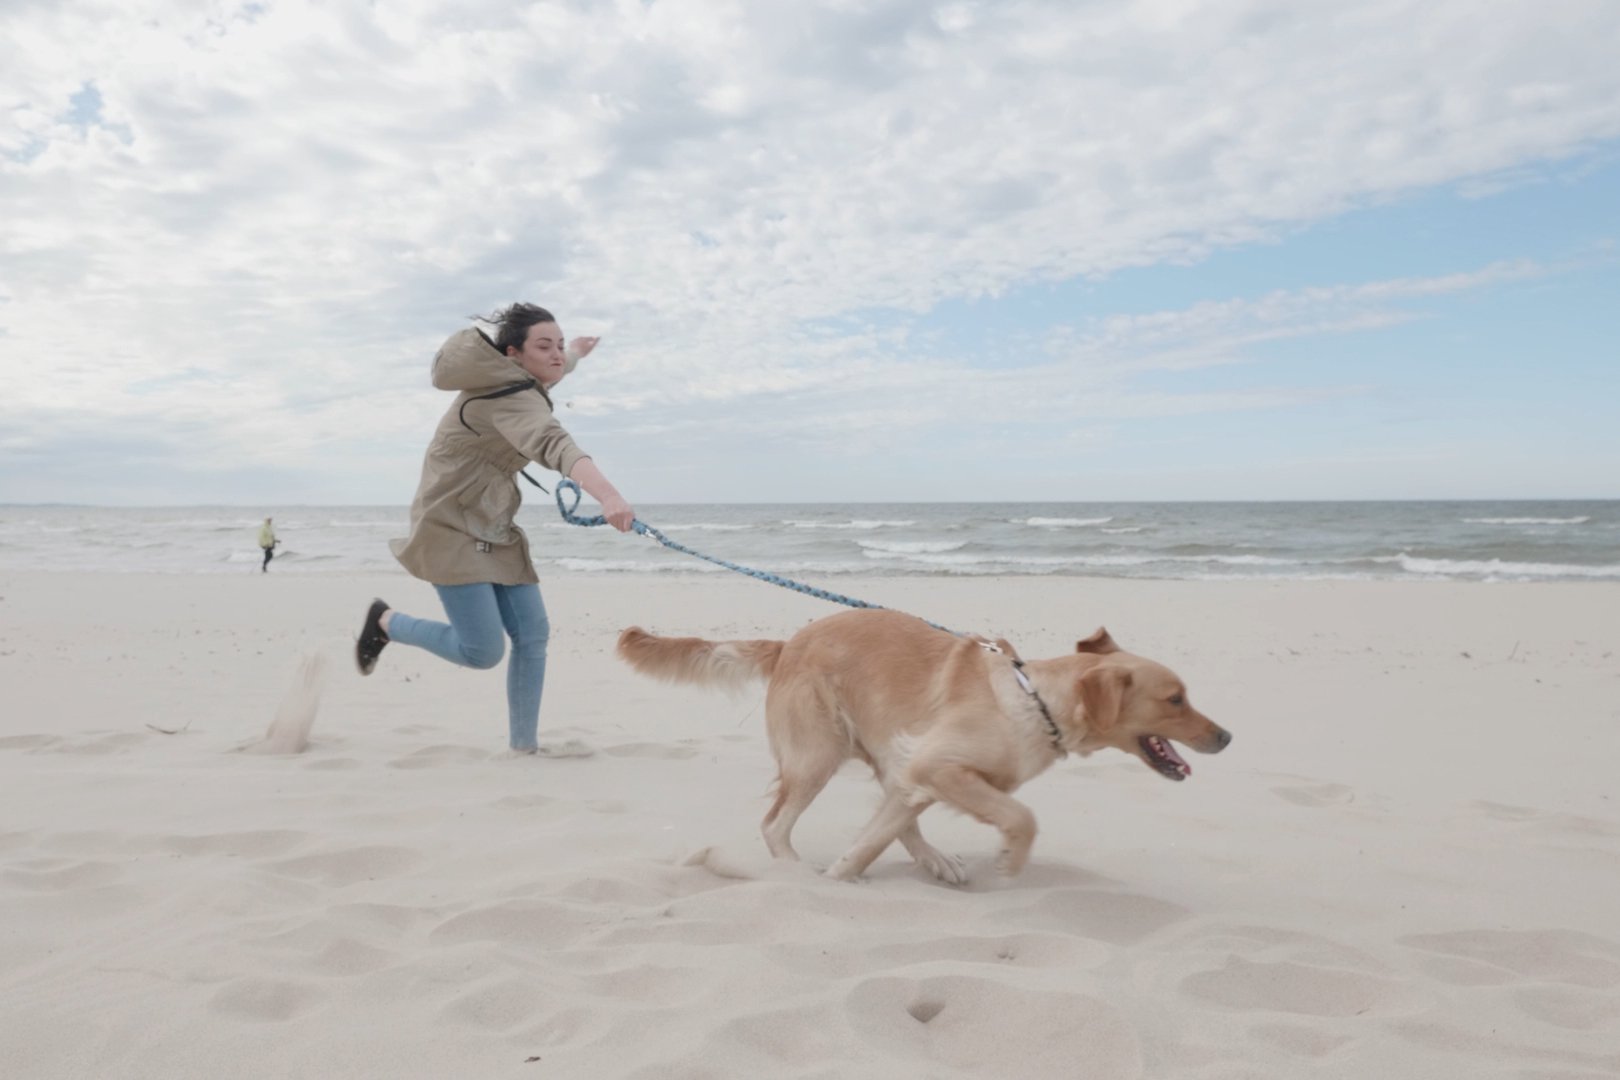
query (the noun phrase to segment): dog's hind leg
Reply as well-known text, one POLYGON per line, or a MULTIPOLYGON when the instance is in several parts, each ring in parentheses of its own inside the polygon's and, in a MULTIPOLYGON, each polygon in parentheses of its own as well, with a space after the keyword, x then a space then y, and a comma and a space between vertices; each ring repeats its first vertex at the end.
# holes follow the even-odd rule
POLYGON ((960 858, 941 851, 933 846, 922 836, 916 819, 897 838, 918 864, 942 882, 954 885, 964 884, 968 879, 964 864, 960 858))
POLYGON ((799 817, 823 789, 836 771, 840 762, 834 761, 831 766, 810 770, 799 769, 791 771, 784 765, 781 769, 776 800, 762 821, 762 833, 771 855, 776 858, 797 860, 798 856, 791 843, 791 832, 799 817))
POLYGON ((791 831, 802 813, 820 793, 849 754, 849 747, 836 713, 836 706, 826 699, 812 680, 800 679, 781 687, 773 685, 766 701, 767 732, 779 769, 777 798, 762 822, 762 834, 773 857, 798 860, 791 842, 791 831))

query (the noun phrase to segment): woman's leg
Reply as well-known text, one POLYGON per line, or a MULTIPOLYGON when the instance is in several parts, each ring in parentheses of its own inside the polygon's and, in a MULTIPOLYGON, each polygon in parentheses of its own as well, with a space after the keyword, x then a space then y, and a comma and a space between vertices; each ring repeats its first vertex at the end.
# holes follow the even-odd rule
POLYGON ((512 640, 512 653, 508 668, 507 685, 509 712, 509 735, 511 748, 520 751, 535 750, 538 746, 537 727, 546 670, 549 622, 538 585, 527 584, 514 586, 492 586, 503 626, 512 640))
POLYGON ((398 610, 390 611, 387 634, 390 641, 417 646, 459 665, 481 669, 493 668, 501 661, 505 647, 501 611, 496 598, 497 586, 486 583, 452 586, 434 585, 449 619, 449 624, 411 617, 398 610))

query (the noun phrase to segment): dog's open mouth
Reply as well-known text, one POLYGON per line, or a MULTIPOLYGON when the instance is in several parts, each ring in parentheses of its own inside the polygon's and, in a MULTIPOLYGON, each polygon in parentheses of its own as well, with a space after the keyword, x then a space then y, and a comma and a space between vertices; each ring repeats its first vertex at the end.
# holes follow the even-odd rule
POLYGON ((1191 774, 1191 768, 1176 751, 1169 741, 1155 735, 1147 735, 1139 738, 1139 743, 1145 760, 1160 774, 1175 781, 1181 781, 1191 774))

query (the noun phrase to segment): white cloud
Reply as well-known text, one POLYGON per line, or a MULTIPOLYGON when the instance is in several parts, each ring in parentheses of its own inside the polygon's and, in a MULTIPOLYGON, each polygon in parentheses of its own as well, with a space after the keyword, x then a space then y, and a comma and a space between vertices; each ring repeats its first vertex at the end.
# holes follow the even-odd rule
MULTIPOLYGON (((40 446, 87 427, 152 440, 155 473, 174 460, 342 476, 359 498, 407 496, 419 446, 442 403, 421 389, 426 357, 463 315, 522 297, 552 305, 569 331, 609 334, 574 414, 642 430, 759 423, 803 453, 886 443, 873 428, 941 436, 969 415, 1010 423, 1031 395, 1093 411, 1255 408, 1315 392, 1238 387, 1168 398, 1130 389, 1130 373, 1232 364, 1259 341, 1384 325, 1413 315, 1396 302, 1515 274, 1295 291, 1077 327, 1046 342, 1048 360, 987 377, 975 362, 897 346, 905 317, 948 301, 1201 255, 1412 189, 1519 173, 1620 133, 1620 78, 1611 56, 1620 10, 1602 0, 1467 2, 999 3, 847 2, 455 3, 421 0, 69 2, 8 4, 0 28, 0 359, 8 386, 0 426, 40 446), (874 311, 894 312, 901 329, 826 334, 806 324, 874 311), (100 99, 96 118, 72 107, 89 86, 100 99)), ((70 489, 88 460, 64 463, 54 483, 70 489)))

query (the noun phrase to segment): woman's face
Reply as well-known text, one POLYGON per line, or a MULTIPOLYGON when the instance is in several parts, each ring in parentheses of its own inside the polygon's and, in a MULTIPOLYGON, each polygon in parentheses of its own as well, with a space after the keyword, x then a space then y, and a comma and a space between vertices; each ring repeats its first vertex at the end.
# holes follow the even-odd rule
POLYGON ((508 346, 507 355, 516 360, 520 367, 546 388, 560 381, 565 373, 565 343, 559 326, 554 322, 541 322, 530 327, 522 349, 508 346))

